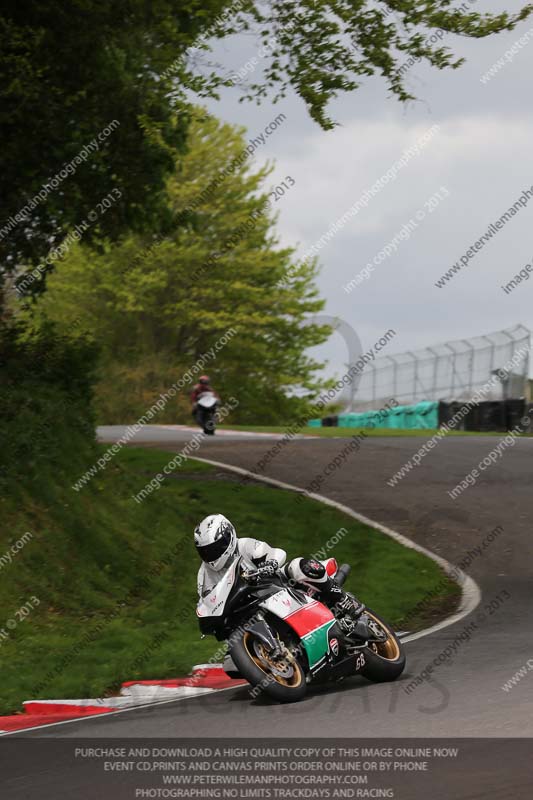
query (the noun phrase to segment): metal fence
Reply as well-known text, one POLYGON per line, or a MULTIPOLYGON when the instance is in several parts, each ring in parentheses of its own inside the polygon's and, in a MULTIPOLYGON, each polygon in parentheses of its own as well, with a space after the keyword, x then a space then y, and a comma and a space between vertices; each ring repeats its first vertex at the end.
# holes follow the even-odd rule
POLYGON ((484 394, 486 400, 497 400, 525 397, 529 367, 530 331, 522 324, 512 328, 473 338, 453 341, 416 351, 383 357, 367 364, 353 396, 347 398, 347 411, 359 411, 379 408, 388 400, 394 398, 401 404, 412 404, 420 401, 457 400, 465 401, 471 399, 475 392, 485 386, 498 370, 506 369, 505 375, 499 376, 497 384, 484 394))

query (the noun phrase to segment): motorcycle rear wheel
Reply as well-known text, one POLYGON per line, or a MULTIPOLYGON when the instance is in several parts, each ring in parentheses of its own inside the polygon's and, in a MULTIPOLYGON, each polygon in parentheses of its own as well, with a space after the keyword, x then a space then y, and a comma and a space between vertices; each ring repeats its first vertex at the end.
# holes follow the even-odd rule
POLYGON ((403 646, 390 626, 372 610, 366 608, 365 613, 370 617, 371 621, 387 634, 387 639, 382 643, 373 643, 364 649, 365 665, 359 672, 372 682, 384 682, 396 680, 402 673, 405 667, 406 659, 403 646))
POLYGON ((307 688, 304 670, 296 658, 287 658, 282 662, 276 662, 269 658, 269 654, 261 640, 249 631, 245 631, 243 636, 233 643, 230 653, 235 664, 244 678, 252 685, 265 694, 280 702, 296 702, 305 696, 307 688))

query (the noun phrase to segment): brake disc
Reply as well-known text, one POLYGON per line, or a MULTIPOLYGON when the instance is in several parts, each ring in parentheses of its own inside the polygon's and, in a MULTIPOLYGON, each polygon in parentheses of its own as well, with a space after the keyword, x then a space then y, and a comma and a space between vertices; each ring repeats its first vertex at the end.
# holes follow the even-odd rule
POLYGON ((290 662, 283 660, 271 660, 262 643, 254 641, 254 649, 258 658, 265 663, 272 672, 284 678, 290 678, 294 673, 294 669, 290 662))
POLYGON ((387 633, 373 618, 369 617, 366 624, 370 632, 372 632, 376 638, 378 642, 382 642, 387 641, 388 637, 387 633))

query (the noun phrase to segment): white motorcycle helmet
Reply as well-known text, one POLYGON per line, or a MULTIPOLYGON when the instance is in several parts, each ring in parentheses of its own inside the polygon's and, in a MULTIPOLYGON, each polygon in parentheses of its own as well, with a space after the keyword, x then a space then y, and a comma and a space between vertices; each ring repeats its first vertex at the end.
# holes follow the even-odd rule
POLYGON ((202 560, 211 568, 216 571, 220 571, 231 563, 237 552, 237 541, 236 530, 230 521, 221 514, 213 514, 204 518, 197 526, 194 532, 194 539, 196 548, 202 560))

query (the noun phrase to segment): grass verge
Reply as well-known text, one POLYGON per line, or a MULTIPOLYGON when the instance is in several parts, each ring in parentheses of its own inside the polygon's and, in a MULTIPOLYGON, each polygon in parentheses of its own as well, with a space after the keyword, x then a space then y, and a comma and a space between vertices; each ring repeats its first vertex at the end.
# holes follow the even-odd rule
POLYGON ((327 506, 308 500, 299 503, 293 493, 253 483, 235 492, 233 478, 199 462, 189 461, 165 480, 161 488, 139 505, 131 498, 171 459, 172 453, 143 448, 126 448, 79 493, 49 474, 1 501, 0 557, 28 530, 32 536, 8 563, 1 562, 0 609, 1 715, 19 710, 25 699, 98 697, 115 692, 123 680, 173 677, 187 672, 192 664, 209 660, 220 646, 214 639, 200 640, 195 612, 197 559, 191 533, 198 520, 209 513, 222 512, 232 519, 240 535, 257 537, 285 548, 290 557, 319 552, 336 533, 338 541, 329 554, 354 566, 347 587, 398 627, 415 612, 418 624, 432 617, 434 611, 456 601, 458 590, 432 561, 327 506), (7 628, 7 621, 15 619, 17 625, 7 628), (32 606, 23 617, 21 608, 32 606))
MULTIPOLYGON (((374 437, 422 437, 429 438, 438 433, 443 433, 435 429, 420 429, 412 430, 377 428, 333 427, 311 427, 305 426, 298 432, 304 435, 317 436, 328 438, 346 438, 354 436, 364 431, 367 436, 374 437)), ((285 433, 288 428, 282 426, 220 425, 220 429, 248 432, 269 433, 285 433)), ((504 436, 506 434, 499 432, 447 431, 444 436, 504 436)))

